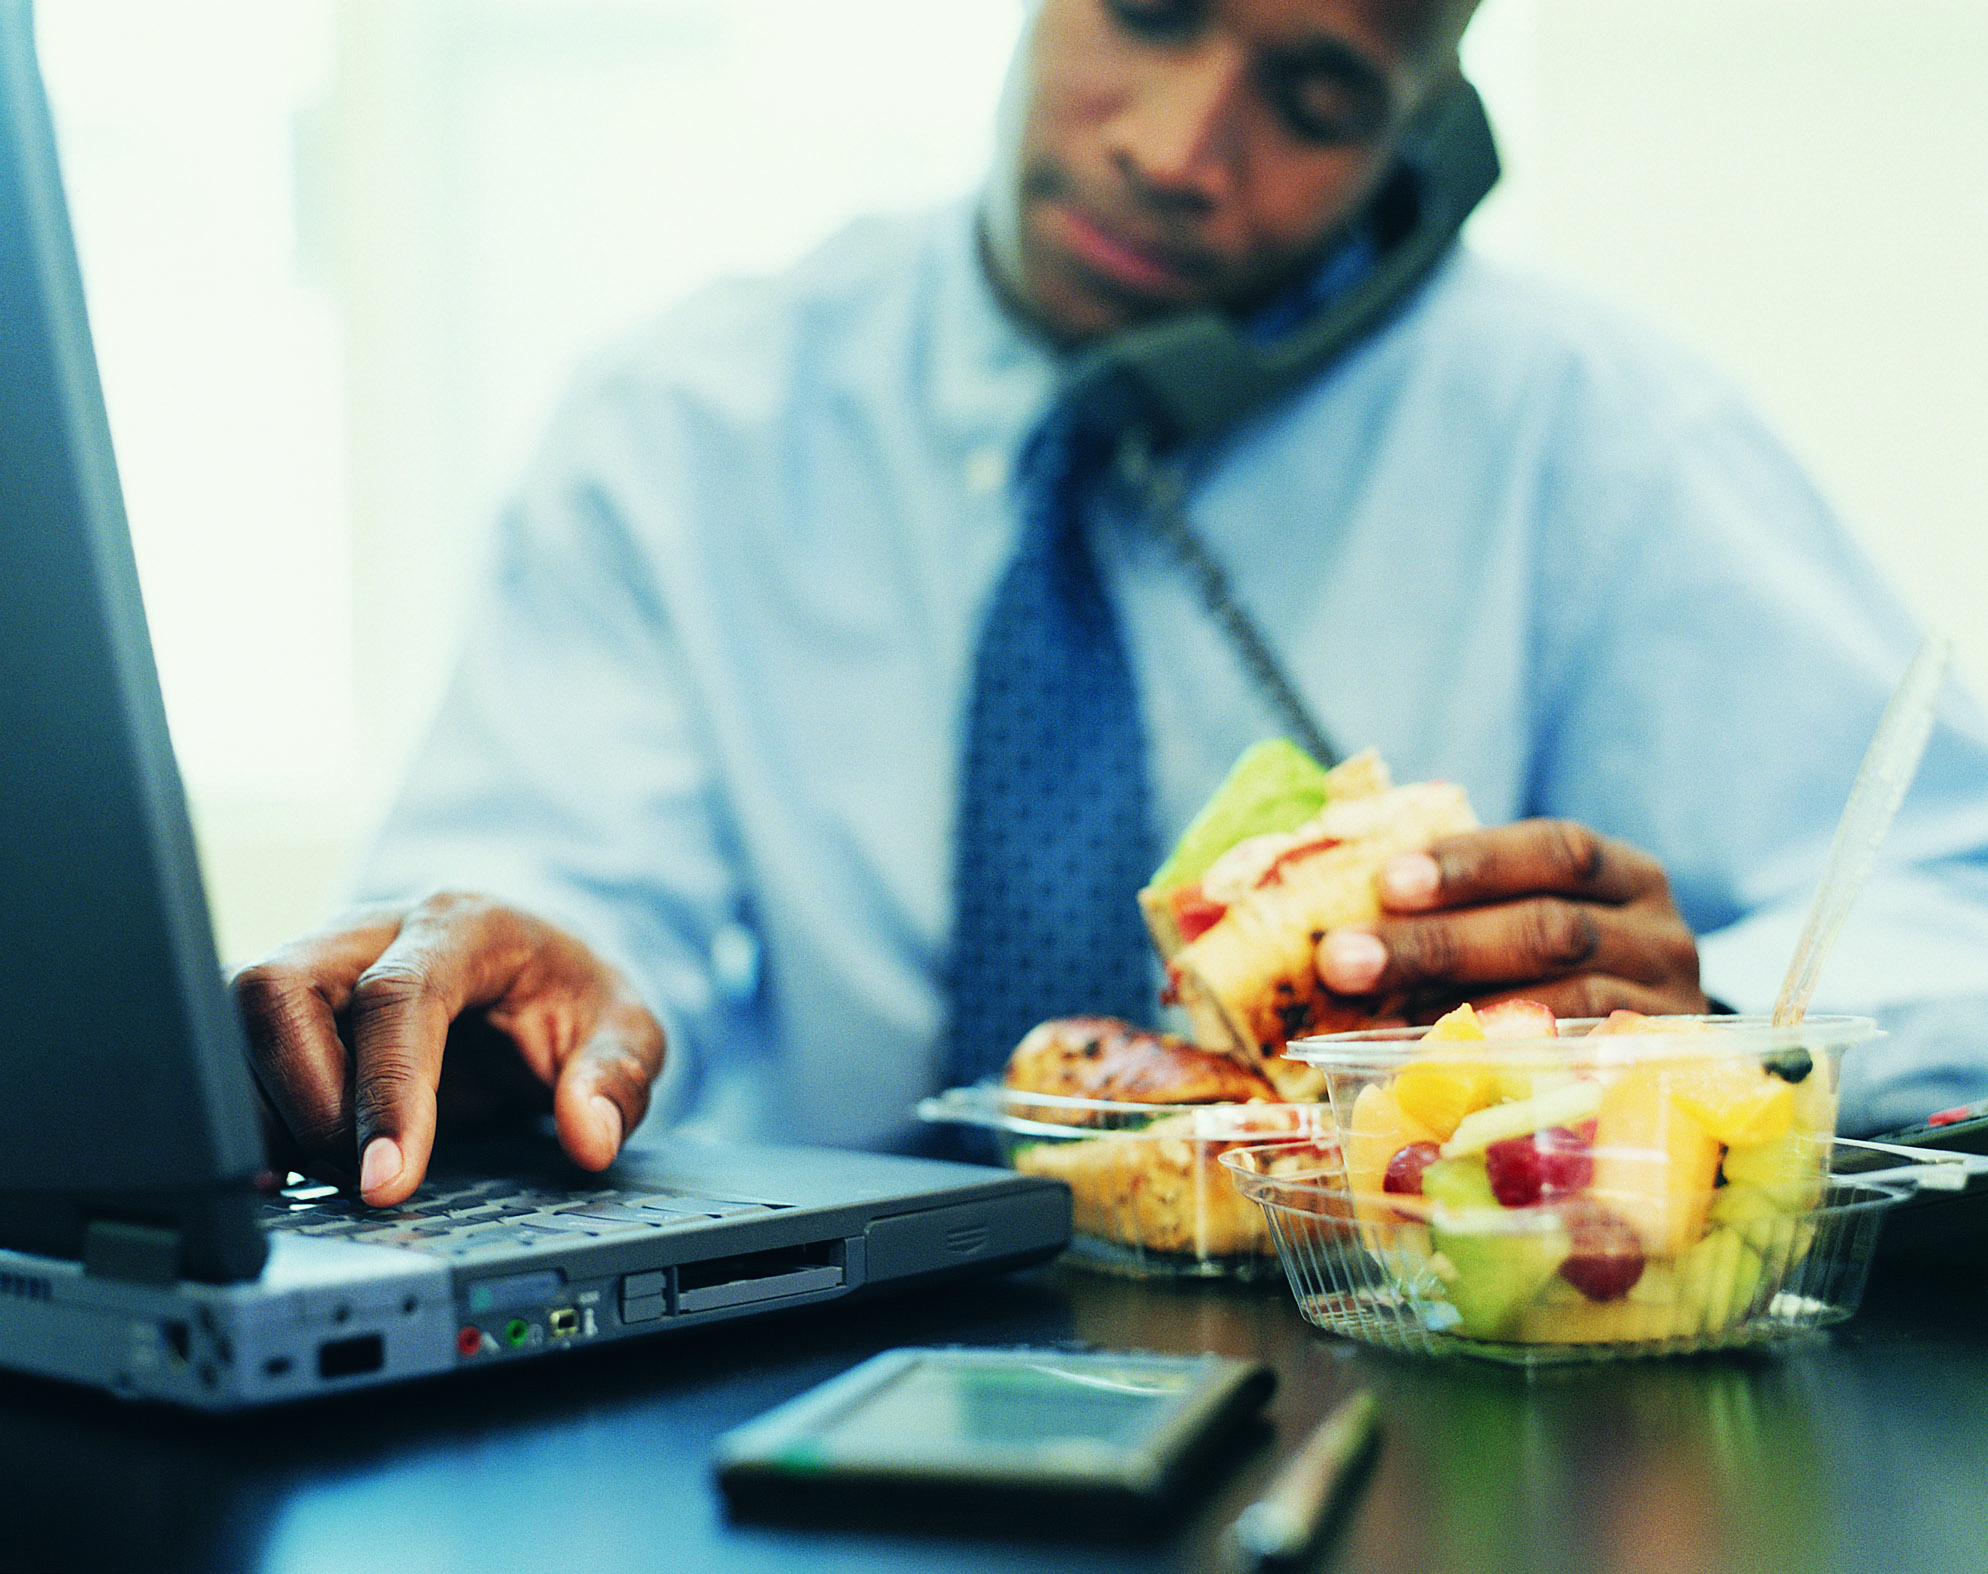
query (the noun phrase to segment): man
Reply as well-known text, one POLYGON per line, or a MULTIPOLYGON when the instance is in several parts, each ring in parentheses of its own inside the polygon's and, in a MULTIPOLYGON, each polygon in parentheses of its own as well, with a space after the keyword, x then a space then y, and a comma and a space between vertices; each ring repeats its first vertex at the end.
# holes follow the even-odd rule
MULTIPOLYGON (((454 688, 366 878, 381 901, 247 969, 236 985, 271 1111, 306 1154, 357 1175, 370 1202, 400 1201, 422 1177, 445 1094, 467 1075, 549 1088, 560 1141, 581 1165, 603 1167, 652 1103, 734 1133, 889 1142, 915 1099, 953 1072, 975 881, 976 747, 995 614, 1026 551, 1025 497, 1069 367, 1122 331, 1209 306, 1256 326, 1307 281, 1360 270, 1367 212, 1422 108, 1450 86, 1473 0, 1038 0, 1012 79, 997 168, 977 209, 851 231, 780 283, 714 291, 602 366, 563 415, 500 535, 492 579, 454 688)), ((1521 990, 1566 1011, 1706 1010, 1697 933, 1714 994, 1754 1009, 1770 999, 1857 758, 1915 634, 1781 453, 1716 381, 1602 310, 1458 254, 1306 387, 1244 413, 1185 455, 1193 523, 1264 646, 1338 739, 1379 746, 1401 775, 1462 779, 1491 828, 1389 867, 1383 922, 1320 947, 1321 978, 1349 998, 1410 991, 1427 1007, 1521 990)), ((1080 494, 1081 574, 1137 713, 1137 792, 1161 844, 1175 834, 1239 751, 1280 724, 1252 667, 1135 510, 1080 494)), ((1877 926, 1836 972, 1842 1000, 1875 1009, 1988 988, 1988 736, 1971 705, 1950 695, 1891 867, 1865 903, 1877 926)), ((1936 1048, 1888 1067, 1892 1097, 1926 1108, 1980 1087, 1981 1068, 1936 1048)), ((1037 993, 1043 1017, 1086 1005, 1037 993)))

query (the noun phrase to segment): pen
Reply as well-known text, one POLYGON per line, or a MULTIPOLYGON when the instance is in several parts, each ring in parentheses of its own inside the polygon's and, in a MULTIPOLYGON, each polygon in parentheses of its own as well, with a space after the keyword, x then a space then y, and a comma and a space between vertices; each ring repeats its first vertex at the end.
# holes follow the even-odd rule
POLYGON ((1266 1492, 1239 1515, 1228 1531, 1237 1563, 1245 1569, 1266 1570, 1298 1560, 1312 1547, 1347 1482, 1377 1436, 1378 1407, 1371 1391, 1359 1390, 1330 1413, 1275 1478, 1266 1492))

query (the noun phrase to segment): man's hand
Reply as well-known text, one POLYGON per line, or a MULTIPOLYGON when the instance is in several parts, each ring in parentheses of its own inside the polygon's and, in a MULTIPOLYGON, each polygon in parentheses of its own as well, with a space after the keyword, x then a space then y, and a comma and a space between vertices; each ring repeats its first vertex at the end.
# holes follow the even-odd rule
MULTIPOLYGON (((449 1029, 504 1049, 488 1069, 491 1086, 510 1079, 550 1098, 562 1147, 590 1171, 605 1168, 643 1115, 665 1052, 663 1031, 623 978, 579 941, 536 918, 478 896, 446 894, 407 906, 367 909, 279 949, 236 975, 232 991, 249 1037, 252 1064, 272 1115, 304 1157, 357 1179, 367 1202, 386 1206, 404 1200, 420 1183, 432 1153, 449 1029)), ((451 1065, 452 1080, 470 1053, 461 1045, 451 1065)))
POLYGON ((1544 1002, 1560 1016, 1602 1016, 1619 1007, 1649 1013, 1703 1013, 1711 1007, 1699 984, 1696 942, 1672 902, 1665 872, 1652 857, 1626 844, 1566 821, 1533 820, 1443 839, 1428 851, 1393 858, 1381 872, 1380 893, 1385 916, 1369 928, 1334 931, 1317 948, 1320 979, 1335 993, 1400 1001, 1413 1020, 1428 1020, 1461 1002, 1520 995, 1544 1002))

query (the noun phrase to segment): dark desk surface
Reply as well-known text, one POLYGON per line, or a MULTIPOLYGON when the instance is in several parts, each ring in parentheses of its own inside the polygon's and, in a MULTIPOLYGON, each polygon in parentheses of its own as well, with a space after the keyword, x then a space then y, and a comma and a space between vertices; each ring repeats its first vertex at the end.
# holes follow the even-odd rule
POLYGON ((1881 1270, 1860 1317, 1826 1337, 1772 1356, 1638 1363, 1532 1376, 1483 1365, 1418 1363, 1359 1350, 1307 1328, 1282 1286, 1142 1285, 1059 1266, 988 1283, 634 1345, 256 1416, 216 1420, 134 1408, 43 1383, 0 1376, 0 1567, 149 1569, 582 1571, 1198 1569, 1215 1566, 1216 1535, 1317 1417, 1355 1381, 1374 1384, 1384 1400, 1384 1444, 1371 1480, 1319 1562, 1322 1569, 1479 1571, 1978 1570, 1988 1566, 1988 1278, 1941 1285, 1881 1270), (1170 1535, 1144 1548, 770 1530, 728 1524, 707 1470, 714 1435, 880 1349, 902 1343, 1075 1341, 1118 1347, 1220 1351, 1269 1358, 1281 1377, 1267 1433, 1170 1535))

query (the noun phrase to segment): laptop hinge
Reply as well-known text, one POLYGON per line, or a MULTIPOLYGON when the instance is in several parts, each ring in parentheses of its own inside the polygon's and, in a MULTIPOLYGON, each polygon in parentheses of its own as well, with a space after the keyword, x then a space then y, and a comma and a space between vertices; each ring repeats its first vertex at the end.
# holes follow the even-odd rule
POLYGON ((176 1229, 118 1220, 101 1219, 88 1221, 84 1234, 83 1265, 86 1275, 160 1285, 175 1284, 180 1276, 180 1235, 176 1229))

